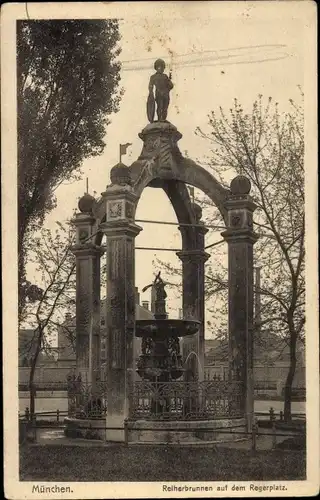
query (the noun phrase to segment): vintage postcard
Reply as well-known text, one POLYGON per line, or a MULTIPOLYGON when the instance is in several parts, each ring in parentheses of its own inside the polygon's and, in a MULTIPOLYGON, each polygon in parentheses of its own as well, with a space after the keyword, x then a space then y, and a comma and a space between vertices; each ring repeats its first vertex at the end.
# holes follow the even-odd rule
POLYGON ((319 395, 317 183, 316 4, 310 1, 7 3, 1 10, 2 110, 2 225, 5 497, 11 499, 200 498, 282 496, 315 496, 319 490, 319 395))

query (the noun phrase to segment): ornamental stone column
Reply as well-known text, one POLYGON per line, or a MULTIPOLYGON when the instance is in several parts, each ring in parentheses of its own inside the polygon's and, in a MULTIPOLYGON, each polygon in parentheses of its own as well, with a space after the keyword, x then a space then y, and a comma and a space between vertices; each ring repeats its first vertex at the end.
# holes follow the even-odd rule
POLYGON ((204 380, 204 344, 205 322, 205 301, 204 297, 205 291, 205 263, 210 255, 204 251, 205 241, 205 235, 208 231, 201 222, 202 210, 198 205, 193 204, 193 208, 197 226, 192 228, 183 226, 178 227, 182 233, 184 231, 189 233, 188 238, 182 238, 187 243, 181 252, 176 252, 182 263, 183 287, 183 317, 186 319, 197 319, 201 324, 198 333, 182 338, 182 345, 183 360, 187 362, 186 380, 204 380))
POLYGON ((229 296, 228 300, 229 334, 229 382, 242 382, 239 401, 241 413, 246 416, 247 428, 251 432, 253 419, 253 293, 253 246, 259 237, 253 231, 253 214, 256 206, 249 194, 251 187, 250 181, 245 176, 238 176, 232 180, 230 187, 230 194, 225 204, 227 211, 227 230, 221 234, 228 243, 228 276, 229 296))
POLYGON ((77 213, 72 221, 76 228, 76 244, 71 248, 76 258, 76 369, 78 374, 80 374, 82 381, 94 385, 100 376, 100 259, 103 252, 100 246, 94 244, 93 239, 95 228, 95 219, 92 214, 91 210, 95 200, 91 195, 85 194, 80 200, 78 206, 81 213, 77 213))
POLYGON ((100 229, 107 237, 106 245, 107 249, 107 289, 106 312, 107 340, 107 427, 118 427, 122 430, 107 430, 105 438, 109 441, 125 441, 124 422, 130 415, 130 393, 134 377, 134 358, 133 345, 135 333, 135 279, 134 246, 135 238, 142 228, 134 223, 134 215, 137 198, 130 185, 129 168, 122 164, 114 166, 110 174, 112 183, 102 195, 106 206, 106 221, 100 225, 100 229))

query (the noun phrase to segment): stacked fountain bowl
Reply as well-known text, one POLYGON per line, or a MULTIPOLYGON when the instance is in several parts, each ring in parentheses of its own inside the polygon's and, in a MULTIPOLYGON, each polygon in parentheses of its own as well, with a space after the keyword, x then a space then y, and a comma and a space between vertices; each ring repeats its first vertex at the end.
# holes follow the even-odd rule
POLYGON ((142 352, 137 362, 137 372, 142 379, 154 382, 167 382, 178 379, 182 376, 184 371, 180 349, 180 344, 179 337, 195 334, 198 331, 200 323, 195 320, 173 319, 159 319, 155 318, 150 320, 140 320, 136 321, 136 336, 142 339, 141 348, 142 352))

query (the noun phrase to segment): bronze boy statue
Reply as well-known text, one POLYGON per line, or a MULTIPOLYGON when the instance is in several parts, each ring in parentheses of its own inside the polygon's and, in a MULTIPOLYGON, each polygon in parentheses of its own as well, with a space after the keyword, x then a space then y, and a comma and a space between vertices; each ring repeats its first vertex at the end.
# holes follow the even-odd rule
POLYGON ((167 295, 165 291, 165 288, 166 284, 162 279, 160 276, 161 272, 161 270, 156 276, 152 284, 150 284, 146 286, 142 289, 142 292, 144 292, 148 289, 152 287, 154 287, 156 291, 156 300, 158 301, 162 301, 166 299, 167 295))
POLYGON ((169 77, 164 73, 165 63, 162 59, 158 59, 154 64, 154 66, 156 73, 151 76, 149 84, 149 94, 147 102, 147 113, 148 119, 151 123, 154 121, 155 109, 155 101, 157 105, 157 111, 158 121, 166 121, 168 108, 170 100, 169 94, 171 89, 173 88, 173 84, 171 81, 171 74, 170 72, 169 77), (155 95, 154 97, 153 89, 155 86, 155 95))

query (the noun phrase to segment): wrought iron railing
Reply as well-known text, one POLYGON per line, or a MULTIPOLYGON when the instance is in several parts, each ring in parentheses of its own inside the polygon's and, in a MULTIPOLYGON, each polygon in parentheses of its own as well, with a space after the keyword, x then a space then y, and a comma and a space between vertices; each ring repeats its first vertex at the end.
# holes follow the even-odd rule
MULTIPOLYGON (((130 389, 130 418, 134 420, 140 419, 153 420, 198 420, 243 417, 242 403, 243 399, 243 382, 222 380, 216 376, 215 380, 195 381, 188 382, 184 381, 175 381, 158 383, 146 381, 135 381, 130 389)), ((74 377, 68 379, 68 416, 79 418, 101 418, 107 414, 107 383, 103 381, 98 381, 93 385, 74 377)))
POLYGON ((107 407, 107 389, 106 382, 102 381, 98 381, 94 384, 90 384, 74 377, 75 378, 69 378, 68 383, 68 417, 85 418, 101 418, 106 415, 107 407))
POLYGON ((241 404, 243 391, 243 383, 236 381, 229 382, 229 381, 217 379, 213 381, 195 381, 189 382, 179 381, 175 381, 164 383, 157 383, 145 381, 138 381, 133 383, 130 393, 131 405, 131 410, 130 415, 132 419, 163 420, 180 420, 229 418, 242 417, 243 413, 241 404))

